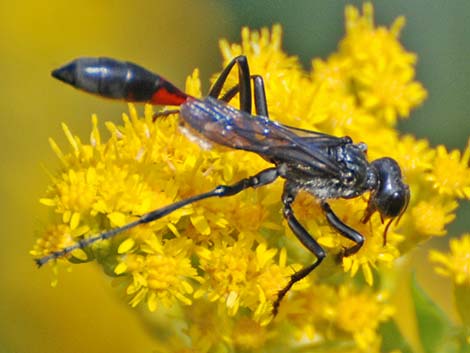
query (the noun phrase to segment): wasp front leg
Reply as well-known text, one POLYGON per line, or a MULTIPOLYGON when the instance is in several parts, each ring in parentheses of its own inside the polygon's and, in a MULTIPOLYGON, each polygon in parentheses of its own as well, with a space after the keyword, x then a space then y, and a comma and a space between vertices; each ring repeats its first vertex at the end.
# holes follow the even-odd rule
POLYGON ((322 202, 321 205, 322 208, 330 225, 343 236, 347 238, 356 243, 356 244, 344 250, 343 256, 349 256, 354 254, 358 252, 363 245, 364 241, 364 237, 358 232, 341 221, 336 215, 333 211, 330 206, 327 202, 322 202))

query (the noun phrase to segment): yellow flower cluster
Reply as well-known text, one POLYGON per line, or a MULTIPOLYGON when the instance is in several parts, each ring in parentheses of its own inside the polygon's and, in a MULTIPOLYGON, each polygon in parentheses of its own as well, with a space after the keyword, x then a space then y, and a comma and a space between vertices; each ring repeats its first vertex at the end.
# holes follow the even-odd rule
MULTIPOLYGON (((357 254, 336 261, 339 254, 352 243, 331 229, 315 199, 305 193, 300 194, 293 206, 298 219, 329 253, 327 260, 311 275, 297 284, 281 304, 278 317, 272 322, 272 304, 292 273, 315 261, 293 236, 281 213, 282 181, 224 199, 210 199, 184 207, 159 220, 97 243, 56 262, 55 266, 69 262, 96 261, 124 284, 132 306, 145 302, 151 311, 164 307, 178 307, 178 316, 186 325, 191 344, 173 341, 173 351, 206 352, 225 345, 241 349, 254 349, 269 345, 282 351, 293 344, 318 347, 334 340, 347 342, 348 351, 377 351, 380 344, 378 325, 394 314, 385 292, 367 286, 380 276, 379 266, 390 266, 397 257, 429 237, 445 235, 445 226, 455 217, 456 198, 470 198, 470 145, 462 154, 458 151, 447 152, 441 145, 435 151, 426 141, 399 135, 394 126, 398 118, 403 118, 427 96, 424 89, 414 78, 416 56, 403 48, 398 39, 404 21, 401 17, 389 28, 374 26, 372 5, 366 4, 362 13, 349 5, 346 10, 346 34, 337 51, 325 60, 313 59, 311 72, 304 72, 296 58, 281 51, 281 26, 254 32, 243 28, 241 44, 220 43, 225 65, 236 55, 247 55, 252 74, 264 76, 270 117, 284 124, 340 136, 349 135, 355 142, 366 141, 370 160, 385 156, 395 158, 401 166, 412 195, 408 210, 397 226, 394 222, 388 233, 387 244, 383 246, 384 225, 377 214, 366 224, 360 223, 368 203, 366 197, 347 200, 332 200, 331 205, 340 219, 364 235, 366 243, 357 254)), ((55 221, 38 240, 31 253, 36 257, 41 257, 99 232, 131 222, 140 215, 187 197, 208 191, 220 184, 229 184, 256 173, 270 165, 256 154, 219 148, 203 149, 180 133, 176 114, 154 122, 151 107, 146 107, 143 118, 130 105, 130 115, 124 114, 122 126, 106 123, 110 138, 103 139, 94 116, 90 143, 84 143, 64 125, 64 130, 71 146, 71 152, 64 152, 51 140, 52 147, 62 163, 62 170, 54 175, 46 196, 40 201, 56 213, 55 221)), ((186 92, 200 98, 200 81, 196 69, 186 82, 186 92)), ((237 74, 232 73, 225 88, 232 88, 237 82, 237 74)))
POLYGON ((466 233, 461 238, 450 240, 450 254, 445 254, 435 250, 430 251, 430 260, 436 263, 436 272, 444 276, 452 277, 454 283, 458 285, 464 285, 470 288, 470 234, 466 233))

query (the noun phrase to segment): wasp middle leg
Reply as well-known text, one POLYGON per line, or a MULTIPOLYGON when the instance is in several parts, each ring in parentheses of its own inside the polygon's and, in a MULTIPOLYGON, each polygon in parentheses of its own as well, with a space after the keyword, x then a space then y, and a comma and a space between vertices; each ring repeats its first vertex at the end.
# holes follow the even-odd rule
POLYGON ((312 272, 323 260, 326 256, 324 249, 319 244, 299 222, 295 216, 291 205, 294 201, 297 194, 297 190, 286 182, 282 198, 284 206, 283 214, 287 221, 290 228, 294 234, 304 246, 316 256, 317 260, 312 264, 294 273, 291 277, 287 285, 279 292, 276 300, 273 304, 273 316, 277 314, 280 303, 284 297, 294 284, 302 279, 312 272))

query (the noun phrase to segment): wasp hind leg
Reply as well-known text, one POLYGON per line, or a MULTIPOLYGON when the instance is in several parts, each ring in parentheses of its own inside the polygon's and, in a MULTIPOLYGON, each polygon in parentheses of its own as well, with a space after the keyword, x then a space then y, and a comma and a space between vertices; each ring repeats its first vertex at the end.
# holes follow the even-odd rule
POLYGON ((111 238, 118 234, 133 228, 139 225, 151 222, 159 219, 185 206, 198 201, 214 197, 225 197, 234 195, 250 187, 255 188, 272 183, 278 178, 279 174, 276 168, 268 168, 263 170, 255 175, 245 178, 231 185, 219 185, 210 191, 184 199, 164 207, 147 213, 143 215, 136 220, 121 227, 115 228, 88 238, 83 239, 77 243, 61 250, 53 252, 48 255, 36 260, 37 265, 41 266, 50 261, 64 256, 77 249, 86 247, 98 241, 111 238))

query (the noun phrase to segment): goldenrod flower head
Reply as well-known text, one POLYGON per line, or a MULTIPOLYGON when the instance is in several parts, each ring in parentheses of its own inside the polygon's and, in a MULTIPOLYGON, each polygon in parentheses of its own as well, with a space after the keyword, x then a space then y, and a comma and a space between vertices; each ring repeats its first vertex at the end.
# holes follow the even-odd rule
POLYGON ((446 234, 445 226, 456 218, 454 212, 459 204, 453 200, 442 200, 439 198, 435 197, 430 200, 422 200, 412 209, 411 214, 417 232, 426 236, 441 236, 446 234))
POLYGON ((388 297, 387 293, 381 291, 375 292, 368 288, 359 289, 349 284, 336 287, 329 285, 318 285, 313 288, 297 293, 295 300, 282 315, 292 322, 297 329, 296 336, 313 341, 320 341, 332 335, 342 336, 346 335, 355 341, 359 350, 366 351, 379 342, 380 338, 377 333, 377 327, 383 322, 388 320, 394 313, 394 308, 387 301, 388 297))
POLYGON ((374 293, 367 289, 363 291, 354 290, 347 286, 343 286, 339 288, 338 297, 338 301, 335 310, 334 323, 342 330, 351 334, 358 345, 358 347, 366 351, 369 346, 375 342, 378 338, 376 330, 380 323, 388 320, 394 312, 393 307, 385 303, 387 298, 386 293, 374 293))
MULTIPOLYGON (((191 351, 200 352, 207 352, 213 350, 217 350, 213 347, 219 347, 230 342, 231 335, 230 333, 233 327, 233 323, 228 316, 226 310, 220 310, 220 307, 212 302, 202 299, 194 301, 193 305, 185 307, 185 316, 184 318, 186 326, 189 322, 187 334, 191 341, 191 351)), ((166 351, 171 351, 170 347, 166 346, 166 351)))
MULTIPOLYGON (((394 128, 397 117, 404 117, 426 97, 424 89, 414 78, 415 55, 406 51, 397 39, 404 20, 398 19, 390 29, 373 26, 371 4, 366 4, 362 15, 350 5, 346 10, 346 34, 337 51, 325 60, 313 59, 310 73, 302 69, 297 58, 286 54, 281 50, 282 34, 280 25, 258 31, 242 30, 242 44, 231 44, 224 39, 220 44, 224 63, 241 54, 247 56, 252 74, 261 75, 265 81, 270 118, 285 124, 338 136, 350 135, 355 142, 367 142, 369 161, 388 155, 397 160, 411 189, 410 209, 388 229, 387 244, 383 245, 385 226, 379 215, 375 213, 366 224, 362 222, 370 194, 348 200, 330 200, 331 207, 341 220, 365 236, 364 246, 350 258, 340 256, 354 244, 330 227, 317 201, 306 192, 301 192, 293 206, 297 219, 330 255, 313 274, 295 284, 281 304, 278 319, 272 320, 272 304, 293 273, 316 260, 299 243, 282 217, 282 181, 224 198, 212 198, 186 206, 152 223, 136 227, 119 235, 68 255, 57 263, 95 260, 123 284, 131 306, 145 304, 151 311, 175 306, 193 345, 177 344, 174 351, 226 351, 235 347, 246 350, 267 346, 289 349, 293 340, 325 344, 346 334, 355 345, 350 351, 378 350, 380 338, 376 328, 393 313, 384 292, 370 288, 383 266, 392 267, 393 261, 425 238, 445 234, 445 227, 454 217, 457 197, 470 197, 470 150, 448 154, 444 147, 431 148, 426 141, 400 135, 394 128), (286 336, 269 334, 269 327, 288 328, 286 336), (351 284, 359 274, 362 287, 351 284)), ((51 146, 62 163, 62 169, 54 175, 42 203, 53 210, 55 219, 38 240, 31 253, 40 257, 106 230, 129 223, 145 213, 210 190, 216 186, 234 183, 272 165, 256 154, 224 148, 189 138, 175 115, 153 120, 152 107, 147 106, 142 117, 131 104, 120 125, 105 123, 110 137, 104 139, 95 116, 89 143, 85 143, 63 125, 71 150, 64 153, 52 139, 51 146)), ((186 80, 186 91, 196 98, 202 95, 198 70, 186 80)), ((230 89, 239 82, 234 71, 229 77, 225 89, 230 89)), ((236 97, 230 104, 238 105, 236 97)))
POLYGON ((446 254, 432 249, 429 256, 431 261, 435 263, 435 271, 439 274, 447 277, 451 277, 455 284, 460 285, 470 286, 470 234, 466 233, 459 238, 451 239, 450 242, 450 253, 446 254))
POLYGON ((397 145, 394 157, 399 159, 400 166, 404 172, 409 182, 416 180, 419 181, 423 174, 431 170, 432 170, 434 158, 436 153, 435 150, 430 147, 428 140, 418 140, 414 137, 410 135, 404 135, 397 145))
MULTIPOLYGON (((192 267, 188 254, 189 249, 192 243, 189 239, 177 238, 168 240, 163 246, 160 240, 155 238, 147 240, 141 247, 143 254, 137 254, 133 253, 127 254, 121 262, 115 267, 115 274, 131 274, 130 283, 127 288, 127 294, 131 296, 130 305, 135 306, 142 301, 146 302, 150 311, 154 311, 160 303, 169 307, 176 298, 184 304, 189 305, 192 303, 191 296, 193 288, 189 280, 201 280, 197 275, 196 269, 192 267)), ((134 243, 130 237, 119 248, 119 253, 124 253, 128 252, 134 243)))
POLYGON ((404 24, 404 18, 400 17, 396 20, 389 30, 383 27, 375 27, 373 21, 373 6, 369 3, 364 5, 364 15, 360 16, 356 8, 349 6, 346 10, 346 35, 340 44, 340 55, 348 56, 350 63, 350 78, 357 95, 366 109, 389 124, 394 124, 398 117, 408 117, 411 109, 422 103, 426 96, 426 92, 420 83, 413 81, 416 58, 414 54, 405 51, 397 39, 404 24))
POLYGON ((233 330, 232 336, 233 344, 236 348, 244 350, 249 350, 258 349, 262 347, 266 342, 269 336, 266 328, 262 326, 257 322, 248 318, 243 318, 237 322, 233 330))
POLYGON ((446 147, 441 145, 437 147, 437 155, 434 161, 433 173, 428 176, 427 180, 433 183, 433 187, 441 194, 445 196, 450 196, 470 199, 470 140, 463 154, 458 150, 454 150, 448 153, 446 147))
POLYGON ((287 278, 291 272, 284 264, 278 265, 272 262, 277 251, 273 249, 267 249, 266 244, 260 244, 254 250, 251 243, 241 240, 232 246, 222 245, 216 249, 211 250, 201 247, 197 253, 200 259, 200 267, 207 275, 207 281, 197 296, 203 295, 204 290, 208 292, 209 301, 222 300, 228 308, 229 315, 235 315, 240 306, 250 308, 256 313, 265 314, 270 305, 276 298, 278 293, 287 282, 287 278))
MULTIPOLYGON (((68 246, 72 245, 75 241, 71 230, 69 226, 65 224, 60 224, 56 225, 51 226, 43 232, 42 237, 38 239, 30 255, 37 257, 41 257, 46 255, 52 251, 60 250, 68 246)), ((81 233, 76 235, 82 235, 81 233)))
MULTIPOLYGON (((383 238, 385 227, 379 217, 373 217, 368 223, 364 224, 360 221, 364 214, 365 204, 356 200, 337 200, 330 202, 334 209, 339 209, 338 216, 348 224, 355 224, 355 229, 364 236, 367 240, 361 249, 356 254, 342 258, 344 270, 354 277, 360 269, 367 283, 373 285, 373 270, 380 266, 390 267, 392 263, 399 255, 397 245, 402 241, 403 237, 394 231, 389 232, 387 236, 387 246, 383 245, 383 238)), ((338 249, 344 249, 351 246, 351 241, 342 237, 338 237, 338 234, 327 225, 329 224, 324 224, 318 238, 319 243, 327 248, 338 249)))

